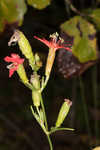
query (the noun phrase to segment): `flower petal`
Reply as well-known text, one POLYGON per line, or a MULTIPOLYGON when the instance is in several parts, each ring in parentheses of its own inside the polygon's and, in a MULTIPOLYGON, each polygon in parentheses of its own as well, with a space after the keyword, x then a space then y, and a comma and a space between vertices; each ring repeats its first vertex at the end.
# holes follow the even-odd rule
MULTIPOLYGON (((33 37, 38 40, 39 40, 50 48, 54 49, 55 50, 62 48, 63 48, 71 52, 72 52, 71 48, 64 46, 61 44, 60 40, 57 42, 52 39, 53 40, 49 41, 44 38, 43 39, 39 38, 36 36, 33 37)), ((68 46, 69 46, 69 45, 68 44, 68 46)))
POLYGON ((9 62, 21 64, 24 62, 24 59, 20 58, 19 55, 18 55, 14 53, 10 55, 12 56, 11 57, 7 56, 3 59, 7 62, 9 62))
POLYGON ((24 62, 24 59, 20 58, 20 56, 14 53, 13 54, 12 52, 11 57, 7 56, 3 59, 7 62, 11 62, 11 64, 7 67, 9 70, 9 76, 10 78, 13 74, 18 68, 18 66, 24 62))
POLYGON ((18 67, 16 65, 16 67, 9 69, 9 77, 11 77, 17 69, 18 67))
POLYGON ((33 37, 36 39, 37 39, 49 47, 51 47, 51 43, 47 40, 44 38, 43 39, 39 38, 36 36, 33 37))

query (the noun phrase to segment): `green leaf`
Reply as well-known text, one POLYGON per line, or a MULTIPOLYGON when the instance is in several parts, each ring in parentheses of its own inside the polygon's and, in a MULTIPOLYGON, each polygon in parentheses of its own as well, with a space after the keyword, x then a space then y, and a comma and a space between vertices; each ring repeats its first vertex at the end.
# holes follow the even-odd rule
POLYGON ((43 9, 49 5, 51 0, 27 0, 28 4, 35 8, 39 9, 39 10, 43 9))
POLYGON ((5 26, 5 24, 11 24, 15 22, 18 22, 19 25, 21 25, 23 20, 23 17, 26 11, 27 10, 26 5, 24 1, 25 0, 1 0, 0 3, 0 32, 2 32, 5 26))
POLYGON ((90 45, 92 44, 89 44, 89 40, 86 39, 88 38, 81 38, 77 44, 73 47, 74 55, 77 56, 81 63, 82 62, 86 62, 90 60, 94 60, 98 57, 96 57, 95 49, 92 49, 94 48, 90 45))
POLYGON ((49 133, 50 134, 51 134, 57 131, 64 131, 62 130, 66 131, 70 130, 68 131, 74 131, 76 129, 70 128, 63 128, 59 127, 61 128, 57 127, 51 127, 51 129, 49 133))
POLYGON ((98 30, 100 30, 100 9, 98 8, 94 10, 93 10, 90 15, 91 18, 92 16, 92 20, 95 24, 98 30))
POLYGON ((93 25, 81 17, 80 16, 76 16, 71 19, 67 21, 61 25, 61 30, 67 34, 68 35, 72 37, 73 37, 74 41, 73 43, 72 50, 73 55, 74 55, 78 58, 81 63, 84 63, 92 60, 96 60, 97 59, 97 55, 96 46, 97 44, 95 36, 96 32, 96 31, 93 25))

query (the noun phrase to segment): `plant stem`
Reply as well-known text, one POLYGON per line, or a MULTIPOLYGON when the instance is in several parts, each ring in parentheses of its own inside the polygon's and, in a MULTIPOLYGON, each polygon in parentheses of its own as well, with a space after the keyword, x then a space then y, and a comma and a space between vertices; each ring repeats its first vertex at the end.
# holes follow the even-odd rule
POLYGON ((70 123, 72 126, 72 128, 75 127, 76 118, 77 114, 76 116, 77 112, 74 110, 78 110, 76 109, 77 103, 77 82, 78 84, 77 80, 78 81, 76 77, 74 79, 73 77, 72 84, 72 89, 71 93, 72 97, 71 95, 72 103, 72 107, 71 118, 70 123))
POLYGON ((33 115, 39 124, 46 135, 49 143, 50 149, 51 150, 53 150, 52 142, 51 141, 49 133, 47 130, 45 130, 44 126, 41 126, 41 124, 37 118, 36 119, 34 111, 32 107, 33 106, 30 107, 33 115))
POLYGON ((89 121, 88 114, 88 110, 86 102, 85 97, 84 85, 82 79, 82 77, 79 77, 80 85, 80 89, 82 102, 83 104, 83 108, 85 119, 86 124, 89 138, 89 142, 91 138, 91 133, 89 121))
POLYGON ((66 131, 64 130, 69 131, 74 131, 74 129, 70 128, 54 128, 53 130, 52 128, 50 132, 49 130, 49 134, 51 134, 57 131, 64 131, 62 130, 66 131))
POLYGON ((69 4, 71 10, 76 13, 80 15, 80 16, 84 16, 86 15, 77 10, 71 2, 70 0, 65 0, 67 6, 69 4))
POLYGON ((24 84, 23 82, 23 84, 31 90, 36 90, 34 86, 29 83, 24 84))
POLYGON ((37 112, 40 118, 40 112, 38 107, 36 107, 37 112))
POLYGON ((39 119, 36 115, 36 114, 33 109, 31 105, 30 109, 31 108, 32 113, 34 117, 37 121, 43 130, 45 134, 48 134, 47 129, 46 131, 45 127, 43 123, 42 125, 39 119))
POLYGON ((41 89, 41 93, 43 91, 46 86, 49 79, 49 76, 46 76, 46 79, 41 89))
POLYGON ((49 141, 50 150, 53 150, 53 146, 50 138, 50 135, 47 135, 48 143, 49 141))
POLYGON ((44 119, 47 132, 48 131, 48 127, 46 114, 44 105, 42 97, 42 94, 40 100, 41 100, 41 104, 44 115, 44 119))
MULTIPOLYGON (((46 116, 45 109, 42 97, 41 95, 41 104, 44 115, 44 119, 47 132, 48 131, 48 127, 47 120, 46 116)), ((50 135, 48 134, 46 134, 49 144, 50 148, 50 150, 53 150, 52 141, 51 143, 50 135)))
MULTIPOLYGON (((98 105, 97 96, 98 92, 97 94, 97 66, 94 66, 92 72, 92 86, 93 92, 92 90, 93 94, 94 108, 96 110, 98 105)), ((98 135, 99 133, 98 128, 99 130, 98 125, 98 121, 96 117, 95 122, 95 135, 98 140, 98 135)), ((97 145, 97 141, 96 139, 96 143, 97 145)))

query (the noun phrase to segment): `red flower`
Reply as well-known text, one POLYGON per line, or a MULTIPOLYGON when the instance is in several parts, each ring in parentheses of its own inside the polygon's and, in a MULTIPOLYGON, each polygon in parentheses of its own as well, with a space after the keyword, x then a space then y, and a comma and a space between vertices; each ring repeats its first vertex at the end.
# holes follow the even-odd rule
MULTIPOLYGON (((50 48, 54 49, 56 51, 58 49, 63 48, 67 50, 72 52, 72 50, 68 47, 66 47, 62 44, 63 40, 62 42, 63 38, 62 40, 60 37, 58 41, 58 34, 56 34, 58 33, 54 34, 50 36, 51 40, 49 41, 44 38, 43 39, 39 38, 36 36, 34 36, 34 38, 39 40, 49 47, 50 48)), ((68 46, 71 44, 67 45, 68 46)))
POLYGON ((13 74, 18 68, 18 66, 24 62, 24 59, 21 59, 20 56, 14 53, 10 55, 12 56, 11 57, 7 56, 3 59, 7 62, 11 62, 13 63, 7 66, 7 67, 9 70, 9 76, 10 78, 13 74))

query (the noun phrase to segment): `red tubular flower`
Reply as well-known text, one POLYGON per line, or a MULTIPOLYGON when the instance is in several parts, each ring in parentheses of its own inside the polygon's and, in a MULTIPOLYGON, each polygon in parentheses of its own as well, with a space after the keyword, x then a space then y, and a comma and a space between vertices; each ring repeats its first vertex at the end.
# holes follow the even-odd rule
POLYGON ((73 51, 68 47, 69 45, 64 46, 63 43, 64 42, 63 39, 60 38, 58 34, 59 33, 55 33, 51 35, 50 34, 50 39, 52 40, 49 41, 43 38, 44 39, 39 38, 36 36, 33 37, 39 40, 49 47, 49 51, 46 65, 45 71, 45 75, 49 77, 51 72, 52 67, 54 62, 56 50, 62 48, 63 48, 71 52, 73 51))
POLYGON ((13 64, 8 65, 7 67, 9 70, 9 76, 10 78, 13 74, 18 68, 18 66, 24 62, 24 59, 21 59, 20 56, 14 53, 10 55, 12 56, 11 57, 7 56, 3 59, 7 62, 11 62, 13 64))
POLYGON ((71 48, 67 47, 65 47, 70 45, 68 44, 69 45, 65 44, 67 45, 65 46, 61 43, 63 42, 61 38, 58 39, 60 40, 57 40, 58 36, 57 38, 58 35, 54 37, 51 36, 53 35, 50 36, 51 40, 49 41, 44 38, 42 39, 36 36, 34 36, 34 38, 39 40, 50 48, 54 49, 56 51, 58 49, 63 48, 71 52, 72 52, 71 48))

